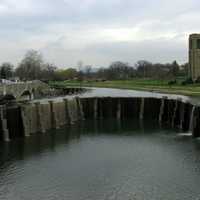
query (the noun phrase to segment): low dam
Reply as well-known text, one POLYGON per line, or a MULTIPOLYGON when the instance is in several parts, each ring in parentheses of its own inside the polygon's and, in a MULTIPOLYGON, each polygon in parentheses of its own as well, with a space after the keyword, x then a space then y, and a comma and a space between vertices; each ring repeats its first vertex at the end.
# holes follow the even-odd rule
POLYGON ((60 99, 56 101, 50 100, 42 102, 38 101, 34 102, 10 105, 4 105, 0 106, 1 134, 1 140, 8 141, 11 139, 19 137, 27 137, 38 132, 42 132, 43 133, 51 129, 57 129, 65 125, 71 125, 79 121, 87 119, 92 119, 96 120, 113 118, 117 120, 124 120, 128 119, 144 121, 145 120, 153 120, 161 126, 166 126, 184 131, 191 132, 194 137, 200 137, 200 108, 198 105, 194 105, 189 102, 184 102, 181 98, 174 99, 170 99, 166 97, 161 98, 145 97, 86 97, 73 97, 60 99))
POLYGON ((11 101, 0 106, 0 126, 1 132, 0 139, 0 199, 7 200, 24 200, 28 199, 43 200, 131 200, 195 200, 200 199, 199 187, 200 183, 200 139, 199 141, 200 108, 198 104, 198 99, 192 99, 182 96, 133 91, 109 89, 94 89, 84 93, 52 98, 38 99, 22 102, 11 101))

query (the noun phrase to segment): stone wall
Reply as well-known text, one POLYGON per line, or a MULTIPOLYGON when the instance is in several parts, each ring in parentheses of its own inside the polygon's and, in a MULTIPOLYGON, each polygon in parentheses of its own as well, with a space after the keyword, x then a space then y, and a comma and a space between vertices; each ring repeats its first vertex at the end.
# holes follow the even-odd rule
POLYGON ((21 96, 26 93, 29 93, 30 96, 35 94, 36 95, 42 91, 48 90, 49 92, 50 87, 48 86, 49 85, 38 80, 34 81, 32 81, 22 82, 10 84, 0 84, 0 96, 4 96, 8 94, 11 95, 13 95, 16 99, 20 99, 21 96))
POLYGON ((54 101, 22 104, 11 106, 0 106, 0 126, 1 132, 0 139, 6 141, 18 137, 27 137, 33 134, 39 133, 44 133, 51 129, 57 129, 66 125, 71 126, 78 121, 86 119, 100 120, 103 118, 114 118, 117 120, 123 120, 130 119, 143 121, 146 120, 152 120, 163 126, 174 128, 192 133, 194 137, 200 137, 200 107, 192 104, 188 102, 184 102, 180 99, 173 100, 165 98, 160 99, 156 98, 133 98, 135 97, 107 98, 76 98, 64 99, 60 101, 54 101))

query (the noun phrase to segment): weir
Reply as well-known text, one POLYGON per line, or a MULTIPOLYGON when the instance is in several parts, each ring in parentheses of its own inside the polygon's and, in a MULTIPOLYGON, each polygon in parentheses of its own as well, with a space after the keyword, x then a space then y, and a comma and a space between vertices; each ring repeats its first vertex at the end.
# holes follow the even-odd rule
POLYGON ((94 119, 96 120, 98 116, 98 109, 97 111, 98 107, 98 99, 96 97, 94 100, 94 119))
POLYGON ((193 132, 194 120, 194 114, 196 107, 194 106, 193 105, 190 118, 189 131, 190 132, 192 133, 193 132))
POLYGON ((0 119, 1 139, 7 142, 11 139, 19 137, 28 137, 31 135, 39 132, 44 133, 51 129, 57 129, 68 124, 69 127, 75 123, 82 120, 87 119, 99 120, 103 118, 114 118, 119 121, 129 119, 137 120, 141 121, 141 125, 145 120, 152 120, 161 125, 166 125, 173 128, 178 128, 185 131, 191 132, 194 137, 200 137, 200 107, 197 105, 193 105, 188 102, 183 102, 181 98, 175 99, 169 99, 166 97, 161 98, 139 97, 73 97, 71 98, 66 98, 59 101, 51 100, 45 102, 29 103, 24 103, 13 105, 4 105, 0 106, 0 119))
POLYGON ((67 101, 68 103, 68 109, 67 111, 69 115, 70 123, 73 124, 77 121, 78 121, 80 117, 79 115, 80 111, 79 113, 78 108, 79 108, 77 104, 77 100, 78 99, 75 98, 71 99, 67 101))
MULTIPOLYGON (((173 112, 172 120, 171 127, 174 128, 175 128, 176 124, 176 119, 178 107, 178 99, 175 101, 175 106, 173 112)), ((179 99, 180 102, 182 100, 180 99, 179 99)))
POLYGON ((118 99, 117 106, 117 115, 116 116, 119 121, 121 118, 121 103, 120 99, 118 99))
POLYGON ((183 129, 184 119, 185 113, 184 115, 185 109, 185 104, 183 103, 181 103, 180 114, 180 123, 179 127, 182 131, 183 129))
POLYGON ((144 105, 145 101, 144 103, 145 99, 143 97, 141 100, 140 113, 140 120, 143 120, 144 114, 144 105))

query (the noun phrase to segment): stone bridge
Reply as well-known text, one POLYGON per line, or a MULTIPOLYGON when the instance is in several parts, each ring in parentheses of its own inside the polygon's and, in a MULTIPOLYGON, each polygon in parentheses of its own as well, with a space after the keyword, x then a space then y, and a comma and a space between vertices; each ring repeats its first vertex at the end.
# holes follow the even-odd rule
POLYGON ((17 100, 26 99, 28 98, 29 100, 34 99, 35 95, 36 95, 41 91, 49 89, 49 86, 45 83, 42 82, 38 80, 34 80, 36 81, 18 82, 19 83, 4 84, 0 84, 0 94, 1 98, 5 98, 6 100, 6 96, 8 99, 12 98, 17 100))

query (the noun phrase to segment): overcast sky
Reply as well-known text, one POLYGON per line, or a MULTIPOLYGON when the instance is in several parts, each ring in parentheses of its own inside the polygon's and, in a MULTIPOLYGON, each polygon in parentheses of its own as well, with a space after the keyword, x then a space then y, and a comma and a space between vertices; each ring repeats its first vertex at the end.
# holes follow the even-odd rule
POLYGON ((174 60, 181 62, 187 62, 187 43, 189 33, 200 32, 200 0, 0 0, 0 62, 9 61, 16 65, 20 61, 27 50, 32 49, 40 51, 43 55, 45 60, 62 67, 76 66, 77 62, 81 60, 85 64, 90 64, 94 66, 107 66, 113 61, 125 61, 131 64, 139 60, 143 59, 155 62, 170 62, 174 60))

